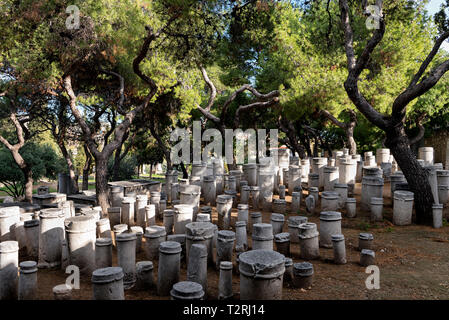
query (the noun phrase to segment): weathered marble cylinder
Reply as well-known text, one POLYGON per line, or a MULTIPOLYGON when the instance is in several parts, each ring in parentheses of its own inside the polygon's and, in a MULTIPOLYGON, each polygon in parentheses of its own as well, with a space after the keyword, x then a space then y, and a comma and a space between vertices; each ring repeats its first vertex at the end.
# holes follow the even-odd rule
POLYGON ((361 209, 367 211, 370 209, 370 200, 372 197, 383 198, 383 189, 384 181, 381 177, 373 175, 374 176, 368 175, 370 176, 363 176, 362 180, 361 209))
POLYGON ((240 300, 278 300, 282 299, 282 295, 283 275, 285 271, 285 257, 281 254, 275 251, 269 250, 252 250, 240 254, 239 259, 240 287, 240 300))
POLYGON ((137 238, 135 234, 131 233, 121 233, 116 237, 117 245, 117 250, 118 264, 123 270, 124 277, 123 278, 123 283, 124 289, 129 289, 134 286, 136 279, 136 242, 137 238))
POLYGON ((333 211, 338 210, 339 204, 339 197, 340 197, 338 193, 333 191, 323 191, 321 194, 321 211, 333 211))
POLYGON ((260 190, 261 189, 257 186, 251 186, 250 195, 251 193, 251 198, 252 202, 251 203, 254 210, 255 208, 255 210, 259 208, 260 190))
POLYGON ((251 233, 253 233, 253 228, 254 224, 261 223, 262 223, 262 216, 261 212, 251 212, 250 215, 250 219, 249 224, 250 222, 249 231, 251 233))
POLYGON ((267 250, 273 250, 273 228, 271 224, 261 223, 256 223, 258 224, 253 224, 252 241, 252 250, 256 250, 260 249, 267 250))
POLYGON ((257 166, 258 165, 250 163, 252 164, 247 164, 243 165, 244 171, 245 180, 248 181, 248 185, 251 186, 256 186, 257 184, 257 166))
POLYGON ((124 291, 124 273, 122 267, 105 267, 107 268, 96 269, 92 274, 92 278, 91 278, 93 294, 93 300, 125 300, 124 291))
POLYGON ((418 150, 418 158, 424 160, 425 165, 433 165, 434 163, 434 151, 433 147, 420 147, 418 150))
POLYGON ((180 192, 180 204, 187 205, 191 206, 193 209, 193 214, 191 222, 195 220, 196 215, 199 211, 200 200, 201 192, 201 187, 196 188, 196 191, 193 187, 196 187, 193 185, 188 186, 193 188, 191 188, 187 190, 184 190, 180 192))
POLYGON ((6 207, 0 208, 0 242, 11 240, 13 240, 11 232, 11 227, 16 223, 20 221, 20 208, 17 206, 13 206, 9 207, 6 207))
POLYGON ((433 227, 434 228, 441 228, 443 225, 443 220, 442 222, 443 216, 443 204, 433 204, 432 209, 433 227))
POLYGON ((160 244, 159 249, 158 277, 157 284, 157 294, 160 296, 168 296, 170 293, 170 291, 175 283, 179 282, 180 270, 180 266, 181 244, 177 242, 171 241, 165 241, 160 244))
POLYGON ((110 187, 111 201, 111 207, 120 207, 121 205, 122 198, 124 198, 124 190, 122 187, 118 186, 112 186, 110 187))
POLYGON ((193 222, 194 211, 194 207, 192 205, 186 204, 177 204, 179 205, 174 205, 175 214, 174 219, 174 234, 185 234, 185 226, 189 223, 193 222))
POLYGON ((147 290, 153 288, 155 285, 153 274, 153 269, 154 269, 152 261, 140 261, 136 263, 136 271, 137 277, 135 286, 137 290, 147 290))
POLYGON ((235 248, 236 252, 242 252, 247 251, 248 247, 247 240, 247 225, 246 221, 237 221, 235 225, 236 240, 236 244, 235 248))
POLYGON ((124 224, 118 224, 113 227, 114 241, 113 243, 115 247, 117 245, 116 240, 117 236, 120 234, 128 231, 128 225, 124 224))
POLYGON ((295 214, 299 213, 300 207, 301 196, 301 192, 292 192, 292 200, 290 210, 290 212, 295 214))
POLYGON ((18 300, 35 300, 37 297, 37 272, 38 270, 36 261, 24 261, 19 264, 20 268, 20 274, 18 282, 18 300))
POLYGON ((383 198, 380 198, 372 197, 370 201, 370 208, 371 216, 370 214, 371 221, 382 221, 383 219, 383 198))
POLYGON ((277 213, 272 213, 271 216, 271 223, 274 236, 275 235, 282 232, 285 220, 285 218, 283 214, 277 213))
POLYGON ((98 221, 96 221, 96 233, 97 237, 106 238, 112 238, 110 224, 110 222, 108 218, 103 218, 98 221))
MULTIPOLYGON (((64 225, 64 215, 61 209, 51 208, 41 210, 39 216, 40 220, 39 239, 39 249, 38 268, 49 268, 58 267, 61 265, 62 247, 62 242, 65 238, 64 225)), ((95 226, 94 231, 95 233, 95 226)))
POLYGON ((428 179, 431 189, 433 196, 433 203, 441 203, 439 202, 438 191, 438 187, 437 176, 436 171, 437 171, 439 167, 435 165, 425 165, 424 168, 428 175, 428 179))
POLYGON ((287 257, 290 256, 290 235, 287 231, 283 233, 279 233, 274 235, 274 240, 276 247, 276 251, 277 251, 287 257))
POLYGON ((307 262, 303 262, 301 263, 294 263, 293 266, 293 285, 295 288, 304 289, 308 289, 312 286, 313 282, 313 276, 314 272, 312 263, 307 262))
POLYGON ((135 234, 136 236, 136 254, 142 251, 142 240, 144 231, 142 227, 138 226, 131 226, 129 232, 135 234))
POLYGON ((317 227, 315 223, 306 222, 300 225, 299 228, 299 233, 300 255, 301 258, 307 260, 317 259, 320 255, 319 250, 319 232, 317 231, 317 227))
POLYGON ((110 227, 112 228, 116 225, 120 224, 121 222, 121 207, 111 207, 107 209, 109 221, 110 221, 110 227))
POLYGON ((308 176, 308 185, 310 189, 310 187, 319 188, 319 174, 317 173, 310 173, 308 176))
POLYGON ((333 191, 334 189, 334 184, 338 182, 339 178, 339 167, 326 166, 323 168, 324 182, 324 191, 333 191))
POLYGON ((249 205, 245 204, 238 204, 237 208, 238 210, 238 214, 237 221, 244 221, 246 224, 246 230, 249 231, 249 205))
POLYGON ((287 203, 285 199, 273 199, 273 204, 272 211, 276 213, 285 214, 287 211, 287 203))
POLYGON ((112 265, 112 240, 109 238, 97 238, 95 244, 95 261, 96 269, 106 268, 107 267, 111 267, 112 265))
POLYGON ((347 198, 346 201, 346 216, 349 218, 353 218, 355 217, 357 213, 356 208, 357 205, 356 200, 355 198, 347 198))
POLYGON ((173 234, 174 221, 175 215, 175 211, 171 209, 166 209, 165 211, 164 209, 163 218, 164 225, 166 232, 166 234, 169 235, 173 234))
POLYGON ((122 223, 131 226, 135 225, 135 205, 136 199, 133 197, 124 197, 122 201, 121 211, 122 219, 122 223))
POLYGON ((346 200, 348 197, 348 184, 336 183, 334 185, 334 192, 335 192, 339 195, 338 204, 338 208, 341 209, 345 206, 346 202, 346 200))
POLYGON ((279 199, 285 200, 286 193, 286 189, 285 185, 279 185, 279 199))
POLYGON ((218 297, 219 300, 223 300, 232 298, 233 294, 232 285, 232 271, 233 267, 232 262, 228 261, 221 261, 219 268, 220 270, 219 278, 218 297))
POLYGON ((328 248, 332 248, 332 241, 331 236, 334 234, 341 234, 341 221, 342 217, 340 212, 332 211, 322 211, 320 214, 320 246, 328 248))
POLYGON ((208 254, 208 262, 211 263, 213 262, 213 244, 214 228, 214 224, 207 222, 193 222, 186 225, 186 259, 188 262, 190 247, 194 244, 202 244, 206 246, 208 254))
POLYGON ((39 243, 39 224, 40 224, 39 220, 34 219, 32 220, 24 221, 24 226, 26 242, 26 252, 28 257, 34 261, 38 261, 39 243))
POLYGON ((291 196, 294 189, 297 186, 301 186, 301 170, 299 166, 290 165, 289 168, 288 188, 288 192, 291 196))
POLYGON ((148 204, 148 196, 146 195, 137 195, 136 198, 136 213, 135 211, 136 217, 136 225, 141 227, 144 228, 146 227, 146 207, 148 204))
POLYGON ((187 281, 183 281, 174 284, 172 289, 170 292, 171 300, 203 300, 205 293, 201 285, 195 282, 187 281))
POLYGON ((232 197, 228 195, 219 195, 216 200, 217 204, 216 211, 217 209, 218 221, 218 226, 222 229, 228 229, 230 226, 231 219, 232 203, 232 197))
POLYGON ((218 270, 221 262, 222 261, 232 261, 232 255, 234 246, 235 238, 235 234, 233 231, 225 230, 221 230, 219 231, 218 232, 217 240, 216 261, 216 267, 218 270))
POLYGON ((373 236, 371 233, 360 233, 359 235, 358 246, 358 250, 360 251, 364 249, 368 249, 371 250, 374 237, 373 236))
POLYGON ((204 195, 204 203, 207 204, 214 206, 216 205, 216 186, 215 177, 213 176, 205 176, 203 177, 204 195))
POLYGON ((240 204, 249 204, 250 193, 251 187, 247 185, 241 187, 240 200, 240 204))
POLYGON ((344 264, 347 262, 346 257, 345 239, 343 234, 333 234, 331 237, 333 247, 334 261, 335 264, 344 264))
POLYGON ((394 192, 393 215, 393 223, 396 225, 410 225, 412 221, 412 215, 414 195, 412 192, 406 191, 398 191, 400 190, 394 192))
POLYGON ((290 239, 291 243, 299 243, 299 225, 308 221, 307 217, 301 216, 292 216, 288 218, 288 231, 290 235, 290 239))
POLYGON ((161 243, 166 241, 166 231, 165 227, 159 226, 150 226, 145 229, 144 237, 145 239, 144 249, 145 255, 147 260, 152 261, 157 260, 159 255, 159 247, 161 243))
POLYGON ((287 284, 291 284, 293 279, 293 260, 290 258, 285 257, 285 270, 283 278, 283 285, 286 286, 287 284))
MULTIPOLYGON (((155 215, 159 217, 161 217, 163 213, 164 208, 161 208, 162 204, 161 203, 162 200, 161 196, 161 192, 157 191, 151 191, 150 194, 149 204, 151 204, 155 206, 155 215)), ((176 181, 177 179, 177 174, 176 176, 176 181)))
POLYGON ((196 243, 191 245, 189 253, 189 258, 187 266, 187 280, 198 283, 201 285, 205 293, 207 293, 207 277, 208 255, 208 250, 205 244, 201 244, 196 243))
POLYGON ((7 241, 0 242, 0 300, 16 300, 18 296, 18 272, 19 250, 19 246, 17 241, 5 240, 7 241))
POLYGON ((375 265, 375 255, 374 251, 368 249, 364 249, 361 251, 360 258, 360 265, 366 267, 370 265, 375 265))
POLYGON ((234 190, 225 190, 224 193, 226 195, 231 196, 232 201, 231 204, 231 208, 237 208, 238 203, 237 198, 237 192, 234 190))
POLYGON ((53 292, 54 300, 71 300, 72 296, 71 297, 72 292, 72 288, 71 286, 64 283, 65 284, 56 285, 58 286, 53 287, 52 292, 53 292))
POLYGON ((386 163, 390 161, 390 149, 385 148, 381 148, 376 150, 376 162, 379 167, 381 164, 382 163, 386 163))
POLYGON ((439 185, 438 188, 438 196, 440 204, 444 205, 448 204, 449 200, 449 185, 439 185))

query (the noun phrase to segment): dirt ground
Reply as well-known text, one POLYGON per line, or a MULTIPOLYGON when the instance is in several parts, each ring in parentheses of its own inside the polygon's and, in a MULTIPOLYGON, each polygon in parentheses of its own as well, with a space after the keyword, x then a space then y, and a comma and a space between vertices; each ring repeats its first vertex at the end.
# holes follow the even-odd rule
MULTIPOLYGON (((361 212, 359 207, 360 195, 360 184, 356 185, 355 191, 358 205, 356 218, 346 218, 343 209, 342 231, 346 238, 347 265, 336 265, 332 263, 333 249, 320 248, 320 259, 312 261, 315 273, 313 287, 309 290, 296 289, 284 283, 283 298, 287 300, 324 299, 449 299, 449 227, 446 222, 442 229, 414 225, 398 227, 392 224, 392 208, 390 194, 390 186, 387 182, 384 187, 384 221, 379 223, 370 223, 368 213, 361 212), (365 268, 358 264, 360 252, 356 250, 358 242, 358 233, 368 231, 374 235, 374 246, 377 264, 380 270, 380 290, 367 290, 364 281, 369 275, 365 273, 365 268)), ((39 299, 53 299, 52 288, 56 285, 64 283, 67 276, 63 270, 42 270, 38 271, 38 283, 39 299)), ((169 297, 158 297, 155 288, 148 291, 137 291, 132 289, 125 291, 125 298, 131 300, 148 300, 169 299, 169 297)), ((219 272, 210 267, 208 271, 208 299, 215 300, 218 295, 218 280, 219 272)), ((73 290, 72 299, 92 299, 90 278, 81 278, 81 289, 73 290)), ((298 244, 291 244, 291 257, 294 262, 301 262, 298 244)), ((239 277, 234 271, 233 280, 234 299, 239 299, 239 277)), ((180 281, 186 280, 186 264, 182 261, 180 281)), ((270 223, 270 213, 263 211, 263 222, 270 223)), ((318 213, 313 216, 308 216, 309 221, 319 224, 318 213)), ((142 251, 137 256, 137 261, 146 260, 142 251)), ((154 274, 155 280, 157 275, 157 261, 154 261, 154 274)), ((303 202, 301 208, 301 215, 307 215, 303 202)), ((117 265, 115 248, 113 254, 113 265, 117 265)), ((237 218, 237 211, 233 208, 233 223, 237 218)), ((445 207, 444 216, 449 218, 449 210, 445 207)), ((217 217, 214 207, 213 219, 216 223, 217 217)), ((289 203, 291 198, 287 195, 286 199, 289 203)), ((287 232, 287 222, 283 229, 287 232)), ((247 242, 251 246, 250 235, 247 242)), ((162 220, 156 223, 162 226, 162 220)), ((27 257, 21 257, 21 262, 27 257)))

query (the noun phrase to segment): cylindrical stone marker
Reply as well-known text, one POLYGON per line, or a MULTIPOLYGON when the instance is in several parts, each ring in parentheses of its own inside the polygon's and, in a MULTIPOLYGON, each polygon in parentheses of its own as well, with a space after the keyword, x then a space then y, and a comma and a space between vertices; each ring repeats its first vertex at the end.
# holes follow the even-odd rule
POLYGON ((17 206, 14 206, 10 207, 6 207, 0 208, 0 242, 11 240, 13 240, 11 233, 11 227, 16 223, 20 221, 20 208, 17 206))
POLYGON ((232 203, 232 197, 228 195, 219 195, 216 200, 217 204, 216 211, 217 209, 218 220, 218 224, 219 228, 224 229, 228 229, 230 226, 231 219, 232 203))
POLYGON ((383 198, 380 198, 372 197, 370 201, 371 221, 382 221, 383 219, 383 198))
POLYGON ((236 240, 236 244, 235 248, 236 252, 242 252, 247 251, 248 247, 247 241, 246 222, 244 221, 237 221, 235 225, 236 240))
POLYGON ((124 276, 123 279, 123 283, 124 289, 129 289, 134 286, 136 279, 136 242, 137 238, 135 234, 131 233, 121 233, 116 237, 117 245, 117 255, 118 265, 122 268, 124 276))
POLYGON ((175 211, 171 209, 165 209, 163 215, 163 220, 166 231, 166 234, 169 235, 173 234, 174 221, 175 211))
POLYGON ((232 298, 233 294, 232 285, 232 271, 233 267, 232 262, 228 261, 221 261, 219 268, 220 268, 218 294, 218 299, 220 300, 224 300, 232 298))
POLYGON ((413 192, 405 191, 398 191, 400 190, 394 192, 393 215, 393 223, 396 225, 410 225, 412 221, 412 217, 413 205, 414 196, 413 192))
POLYGON ((307 262, 303 262, 301 263, 294 263, 293 266, 293 276, 294 274, 293 282, 293 286, 300 289, 310 289, 313 283, 313 276, 314 272, 312 263, 307 262))
POLYGON ((97 237, 106 238, 112 238, 110 224, 110 222, 108 218, 103 218, 96 222, 96 231, 97 237))
POLYGON ((155 204, 145 205, 145 227, 156 225, 156 206, 155 204))
POLYGON ((235 234, 233 231, 225 230, 220 230, 219 232, 218 230, 216 257, 216 266, 218 270, 219 268, 221 260, 222 261, 232 261, 232 255, 234 246, 235 238, 235 234))
POLYGON ((205 293, 201 285, 195 282, 187 281, 183 281, 175 284, 170 292, 171 300, 203 300, 205 293))
POLYGON ((308 221, 308 218, 303 216, 290 216, 288 220, 288 231, 290 235, 290 239, 291 243, 299 243, 299 225, 308 221))
POLYGON ((35 300, 37 297, 37 263, 34 261, 24 261, 20 263, 20 272, 18 290, 18 300, 35 300))
MULTIPOLYGON (((62 244, 62 240, 65 239, 64 228, 64 215, 61 209, 52 208, 50 209, 44 209, 40 211, 39 250, 38 268, 48 268, 59 267, 61 264, 62 244)), ((95 233, 95 226, 94 231, 95 233)))
POLYGON ((317 259, 320 255, 319 250, 319 235, 316 224, 308 222, 299 226, 300 234, 299 232, 300 255, 301 258, 307 260, 317 259))
POLYGON ((290 258, 285 257, 285 270, 283 280, 283 285, 286 286, 286 284, 291 284, 293 280, 293 260, 290 258))
POLYGON ((246 224, 247 231, 249 231, 249 205, 245 204, 240 204, 237 206, 238 210, 238 214, 237 221, 244 221, 246 224))
POLYGON ((251 233, 253 233, 253 228, 254 224, 261 223, 262 223, 262 216, 261 212, 251 212, 250 215, 250 219, 249 224, 250 222, 249 231, 251 233))
POLYGON ((347 262, 346 258, 345 239, 343 234, 335 234, 331 236, 333 248, 334 258, 334 263, 337 264, 344 264, 347 262))
POLYGON ((110 221, 110 227, 112 228, 116 225, 121 223, 121 207, 111 207, 107 209, 109 221, 110 221))
POLYGON ((124 273, 122 267, 108 267, 95 270, 92 274, 91 283, 92 281, 93 296, 93 300, 125 300, 124 291, 124 273))
POLYGON ((7 241, 0 242, 0 300, 16 300, 18 296, 18 269, 19 253, 18 255, 19 247, 17 241, 11 241, 7 240, 7 241))
POLYGON ((66 284, 61 284, 56 286, 52 288, 52 290, 54 297, 55 300, 71 300, 72 288, 72 287, 66 284))
POLYGON ((161 242, 159 249, 158 277, 157 288, 157 292, 159 296, 168 296, 170 293, 170 291, 175 283, 179 282, 180 268, 180 264, 181 244, 177 242, 171 241, 161 242))
POLYGON ((267 250, 273 250, 273 229, 271 224, 262 223, 258 223, 253 225, 252 241, 252 250, 256 250, 260 249, 267 250))
POLYGON ((145 255, 147 260, 152 261, 157 260, 159 256, 159 247, 162 242, 166 241, 166 231, 165 227, 159 226, 151 226, 146 228, 144 236, 145 240, 144 249, 145 255))
POLYGON ((64 220, 65 225, 70 264, 78 266, 82 274, 90 275, 96 269, 95 256, 96 228, 94 217, 90 216, 76 216, 64 220))
POLYGON ((24 227, 26 243, 26 252, 28 257, 34 261, 38 261, 39 241, 39 220, 37 220, 33 219, 33 220, 24 221, 24 227))
POLYGON ((108 238, 97 238, 95 244, 95 259, 96 269, 106 268, 107 267, 111 267, 112 265, 112 239, 108 238))
POLYGON ((282 299, 283 275, 285 271, 285 257, 281 254, 275 251, 269 250, 252 250, 240 254, 239 259, 240 287, 240 300, 278 300, 282 299))
POLYGON ((295 214, 299 213, 300 207, 301 196, 301 192, 297 192, 296 191, 292 192, 292 199, 290 211, 295 214))
POLYGON ((207 247, 203 244, 192 244, 189 251, 189 258, 187 268, 187 280, 198 283, 201 285, 205 293, 207 292, 207 268, 208 262, 207 260, 208 256, 208 252, 207 247))
POLYGON ((192 244, 202 244, 206 246, 208 254, 208 260, 211 264, 213 260, 213 244, 214 228, 214 224, 207 222, 193 222, 186 225, 186 257, 187 263, 189 258, 189 251, 192 244))
POLYGON ((356 208, 356 199, 354 198, 347 198, 346 203, 346 216, 349 218, 353 218, 355 217, 357 213, 356 208))
POLYGON ((136 263, 136 271, 137 277, 136 282, 136 286, 135 286, 137 290, 147 290, 151 288, 155 285, 153 274, 153 262, 151 261, 140 261, 136 263))
POLYGON ((375 255, 374 251, 368 249, 364 249, 361 251, 360 258, 360 265, 366 267, 370 265, 375 265, 375 255))
POLYGON ((146 195, 137 195, 136 200, 136 213, 135 211, 136 217, 136 225, 141 227, 144 228, 146 227, 146 207, 148 204, 148 196, 146 195))
POLYGON ((273 231, 274 236, 275 235, 282 232, 285 220, 285 218, 283 214, 276 213, 272 213, 271 216, 271 223, 273 231))
POLYGON ((279 234, 275 234, 274 239, 276 246, 276 251, 277 251, 287 257, 290 256, 290 234, 288 233, 277 233, 279 234))
POLYGON ((433 224, 433 228, 441 228, 443 225, 442 216, 443 218, 443 204, 433 204, 432 209, 433 224))
POLYGON ((372 249, 373 235, 369 233, 360 233, 359 235, 358 250, 361 251, 364 249, 368 249, 370 250, 372 249))
POLYGON ((174 206, 175 213, 174 220, 174 234, 185 234, 185 226, 189 223, 193 222, 194 208, 192 205, 186 204, 179 204, 174 206))
POLYGON ((329 191, 323 191, 321 195, 321 211, 333 211, 338 210, 339 206, 339 195, 337 192, 329 191))
POLYGON ((143 234, 144 232, 142 227, 138 226, 131 226, 129 232, 135 234, 136 236, 136 254, 142 251, 142 242, 143 234))
POLYGON ((121 211, 122 219, 122 223, 131 226, 135 225, 135 205, 136 199, 133 197, 124 197, 122 201, 121 211))
POLYGON ((341 213, 334 211, 322 211, 320 214, 320 246, 328 248, 332 248, 332 241, 331 236, 334 234, 341 234, 341 213))

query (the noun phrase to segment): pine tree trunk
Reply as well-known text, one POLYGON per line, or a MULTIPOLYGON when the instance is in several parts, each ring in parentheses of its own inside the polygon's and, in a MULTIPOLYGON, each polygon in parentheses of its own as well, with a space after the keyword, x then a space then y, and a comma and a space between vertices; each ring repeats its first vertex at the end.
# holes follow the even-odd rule
POLYGON ((98 157, 95 161, 96 172, 95 173, 96 195, 98 205, 102 207, 102 212, 106 212, 109 206, 108 195, 108 183, 107 160, 108 158, 103 156, 104 157, 98 157))
POLYGON ((22 171, 25 177, 25 197, 24 201, 27 202, 32 202, 33 188, 33 184, 32 169, 27 166, 24 168, 22 168, 22 171))
POLYGON ((410 189, 414 194, 414 201, 416 216, 416 222, 419 224, 432 224, 432 213, 433 197, 427 174, 423 167, 418 162, 409 146, 409 140, 402 125, 395 128, 388 128, 386 132, 386 145, 391 151, 394 157, 405 176, 409 185, 410 189))
POLYGON ((85 156, 86 154, 86 160, 83 169, 83 173, 82 190, 88 190, 88 184, 90 169, 91 167, 92 157, 86 146, 84 146, 85 156))
POLYGON ((355 124, 353 125, 348 125, 347 129, 346 127, 347 143, 350 155, 355 155, 357 152, 357 146, 354 137, 354 130, 355 124))

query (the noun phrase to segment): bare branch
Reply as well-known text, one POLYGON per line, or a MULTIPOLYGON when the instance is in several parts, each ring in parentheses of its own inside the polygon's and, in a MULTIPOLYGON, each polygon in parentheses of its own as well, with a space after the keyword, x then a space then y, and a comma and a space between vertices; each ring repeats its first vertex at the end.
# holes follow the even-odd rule
POLYGON ((207 72, 203 66, 200 66, 200 68, 203 78, 208 86, 210 90, 210 96, 206 107, 205 110, 209 112, 214 103, 215 99, 216 99, 217 91, 214 84, 213 83, 208 76, 207 72))
POLYGON ((341 122, 337 119, 329 112, 326 110, 322 110, 321 109, 320 114, 324 116, 330 120, 332 121, 332 123, 341 128, 344 129, 346 128, 346 124, 342 122, 341 122))
POLYGON ((244 111, 247 111, 254 108, 267 108, 277 104, 279 102, 279 98, 278 97, 274 97, 274 98, 268 101, 264 102, 257 102, 246 105, 240 106, 237 110, 235 114, 234 124, 234 128, 238 127, 240 123, 240 113, 244 111))

